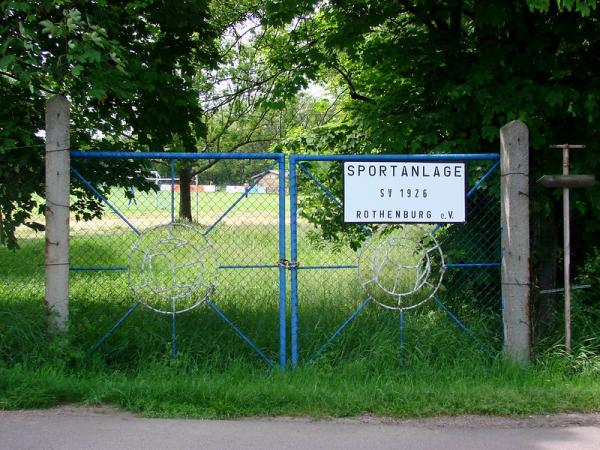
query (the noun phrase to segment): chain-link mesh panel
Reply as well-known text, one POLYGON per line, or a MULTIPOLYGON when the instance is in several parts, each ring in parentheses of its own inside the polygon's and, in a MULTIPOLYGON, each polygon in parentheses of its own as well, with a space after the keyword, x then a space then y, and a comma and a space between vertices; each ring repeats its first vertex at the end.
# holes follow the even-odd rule
POLYGON ((447 269, 440 298, 454 311, 473 327, 476 332, 490 343, 498 348, 502 340, 500 266, 501 257, 500 198, 499 170, 495 162, 484 161, 476 163, 471 161, 469 168, 469 182, 470 188, 467 200, 467 224, 442 227, 438 232, 438 239, 445 253, 447 269), (484 181, 474 186, 475 182, 484 181))
MULTIPOLYGON (((109 360, 123 361, 132 351, 147 356, 162 356, 172 338, 169 319, 151 310, 169 313, 174 306, 178 313, 176 330, 178 350, 204 362, 242 357, 256 360, 232 330, 203 303, 209 301, 273 360, 277 360, 279 336, 279 222, 278 167, 271 161, 253 161, 251 173, 242 169, 247 160, 221 160, 212 164, 210 173, 190 177, 189 198, 187 205, 181 202, 183 185, 180 175, 182 168, 194 167, 190 162, 176 161, 172 178, 169 161, 156 161, 151 175, 145 175, 155 186, 143 193, 135 188, 137 173, 131 173, 131 187, 113 188, 102 186, 105 197, 101 216, 90 220, 73 220, 71 226, 71 318, 89 349, 94 343, 91 337, 98 338, 139 300, 142 305, 103 346, 102 351, 109 360), (168 232, 172 219, 194 231, 183 236, 168 232), (97 333, 85 332, 84 327, 93 327, 97 333), (179 214, 186 209, 190 212, 187 218, 179 214), (207 265, 214 265, 216 274, 207 265), (210 177, 219 178, 216 184, 210 177)), ((74 177, 73 183, 85 184, 84 180, 74 177)), ((78 159, 72 163, 77 171, 78 159)))
MULTIPOLYGON (((368 244, 370 235, 381 233, 382 225, 343 224, 342 198, 342 161, 300 161, 297 168, 298 206, 297 244, 298 248, 298 338, 301 361, 309 359, 325 348, 332 347, 329 358, 352 357, 358 358, 383 353, 397 354, 399 326, 398 312, 386 310, 375 304, 380 298, 364 307, 365 300, 376 293, 366 292, 361 288, 359 271, 361 247, 368 244), (337 334, 349 319, 347 329, 337 334)), ((467 223, 441 226, 425 226, 435 237, 443 254, 443 273, 443 281, 435 295, 486 343, 500 342, 500 224, 499 179, 495 160, 468 161, 467 223)), ((431 300, 406 313, 406 329, 416 334, 427 333, 429 337, 442 334, 447 324, 443 312, 435 301, 431 300), (429 326, 435 321, 441 328, 434 333, 429 326)), ((390 258, 379 257, 375 250, 375 261, 413 260, 398 256, 390 258)), ((414 279, 407 277, 406 291, 411 292, 414 279)), ((429 338, 421 339, 421 349, 428 345, 429 338)), ((416 228, 413 224, 397 227, 416 228)), ((460 342, 461 338, 454 336, 453 341, 460 342)), ((415 236, 416 243, 423 238, 415 236)))

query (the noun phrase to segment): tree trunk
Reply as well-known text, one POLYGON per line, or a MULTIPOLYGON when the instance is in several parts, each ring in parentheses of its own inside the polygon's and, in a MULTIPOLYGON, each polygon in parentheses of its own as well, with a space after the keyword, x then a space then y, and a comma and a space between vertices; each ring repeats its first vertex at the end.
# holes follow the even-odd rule
POLYGON ((185 221, 191 222, 192 220, 191 198, 190 187, 191 187, 192 173, 191 167, 185 166, 180 169, 179 175, 180 183, 180 199, 179 216, 180 220, 185 221))

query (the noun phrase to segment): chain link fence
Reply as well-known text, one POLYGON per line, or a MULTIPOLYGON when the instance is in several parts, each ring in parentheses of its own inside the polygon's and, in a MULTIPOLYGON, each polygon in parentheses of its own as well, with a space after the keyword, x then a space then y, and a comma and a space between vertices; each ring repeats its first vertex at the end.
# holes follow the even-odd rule
MULTIPOLYGON (((72 159, 72 202, 93 198, 100 206, 101 214, 85 217, 71 214, 70 275, 70 329, 78 346, 88 352, 91 348, 106 363, 126 366, 139 358, 160 359, 177 352, 196 363, 220 367, 238 359, 263 360, 270 366, 286 365, 288 349, 292 365, 323 359, 329 361, 390 359, 400 350, 400 360, 412 357, 428 362, 435 360, 440 345, 451 345, 455 356, 474 351, 489 354, 501 347, 499 183, 497 157, 468 160, 467 223, 440 226, 428 225, 426 229, 435 236, 445 257, 444 279, 436 296, 411 312, 389 311, 370 301, 359 280, 357 267, 361 244, 382 226, 343 224, 341 161, 291 159, 288 174, 283 155, 222 156, 202 155, 212 168, 190 178, 189 220, 181 220, 181 172, 198 166, 198 160, 145 156, 145 170, 127 175, 132 185, 111 186, 109 182, 94 185, 86 176, 92 166, 107 157, 98 153, 93 159, 75 152, 72 159), (145 238, 173 221, 189 224, 202 237, 186 237, 170 231, 166 239, 176 247, 161 250, 151 264, 158 277, 144 278, 150 260, 139 257, 147 246, 167 245, 164 237, 145 238), (200 293, 185 313, 173 314, 174 305, 190 285, 200 293), (203 272, 204 280, 188 279, 186 273, 214 263, 215 273, 203 272), (161 287, 153 290, 154 300, 142 289, 132 289, 131 265, 139 269, 133 284, 161 287), (179 250, 178 239, 192 244, 193 252, 179 250), (164 310, 162 315, 147 307, 153 301, 164 310), (205 255, 209 246, 215 260, 205 255)), ((0 295, 5 313, 25 321, 44 316, 44 234, 20 228, 17 232, 20 248, 14 252, 2 248, 0 295)))
MULTIPOLYGON (((283 158, 270 156, 268 160, 254 154, 252 160, 242 157, 211 159, 211 173, 192 179, 187 206, 181 202, 182 189, 178 174, 185 170, 193 171, 199 160, 152 160, 154 188, 147 192, 135 192, 133 187, 113 192, 104 200, 105 212, 101 218, 84 222, 78 221, 72 225, 71 262, 72 266, 71 289, 72 302, 89 310, 80 312, 82 317, 99 317, 96 328, 110 330, 111 326, 136 299, 149 307, 148 297, 157 293, 161 296, 150 309, 145 308, 133 315, 126 326, 139 329, 163 330, 161 350, 170 342, 172 355, 179 351, 194 354, 194 358, 202 360, 226 360, 241 357, 246 351, 237 341, 240 337, 270 365, 286 356, 279 354, 286 342, 278 343, 283 333, 280 318, 284 300, 280 280, 282 270, 277 263, 282 257, 282 212, 279 191, 279 175, 283 158), (175 222, 189 223, 206 242, 198 246, 196 254, 177 253, 173 248, 153 250, 152 258, 143 261, 131 252, 145 245, 157 247, 168 245, 163 238, 153 243, 151 233, 156 233, 156 227, 175 222), (189 300, 176 293, 185 287, 187 273, 215 265, 211 280, 198 280, 212 286, 190 286, 206 293, 192 305, 181 304, 189 300), (148 289, 130 291, 132 266, 147 273, 148 289), (151 310, 163 308, 163 312, 170 312, 169 299, 179 311, 188 310, 183 314, 172 314, 166 321, 151 310), (187 207, 192 220, 181 217, 181 208, 187 207), (210 179, 211 175, 221 177, 222 183, 216 184, 210 179), (252 174, 246 169, 251 161, 252 174), (207 246, 213 256, 209 261, 207 246)), ((126 352, 130 344, 118 341, 120 335, 131 339, 131 334, 116 333, 110 347, 126 352)), ((134 348, 145 347, 141 341, 134 348)))
POLYGON ((307 157, 298 156, 291 162, 297 188, 297 224, 292 226, 292 255, 297 251, 297 280, 292 282, 292 363, 296 364, 317 359, 364 359, 391 358, 401 362, 411 350, 415 358, 433 363, 437 354, 454 355, 475 351, 489 356, 499 349, 502 341, 500 271, 500 204, 498 159, 494 156, 470 159, 467 165, 467 222, 463 224, 435 225, 368 225, 343 223, 343 209, 342 162, 351 156, 340 155, 331 158, 315 156, 307 157), (444 255, 443 281, 436 295, 420 306, 411 310, 391 311, 371 301, 358 276, 361 248, 369 236, 391 228, 404 228, 414 235, 415 242, 431 234, 435 237, 444 255), (454 346, 453 351, 439 352, 440 346, 454 346), (456 334, 456 326, 463 332, 456 334))

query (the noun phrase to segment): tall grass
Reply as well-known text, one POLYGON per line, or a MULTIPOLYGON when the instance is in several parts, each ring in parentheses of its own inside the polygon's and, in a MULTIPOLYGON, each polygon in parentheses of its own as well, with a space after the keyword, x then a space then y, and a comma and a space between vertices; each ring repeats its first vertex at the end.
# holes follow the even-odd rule
MULTIPOLYGON (((371 303, 323 353, 317 351, 366 298, 353 269, 299 270, 299 332, 300 366, 294 370, 271 370, 206 304, 177 317, 178 358, 170 358, 170 318, 140 306, 92 357, 88 354, 93 345, 135 302, 124 271, 84 271, 71 273, 71 313, 68 333, 62 337, 46 333, 43 297, 43 240, 24 239, 18 252, 0 251, 3 281, 0 285, 0 408, 48 406, 66 402, 109 403, 148 415, 168 415, 202 417, 231 417, 245 415, 305 414, 343 416, 368 412, 396 416, 473 413, 494 414, 525 414, 600 409, 600 358, 585 336, 580 336, 575 355, 563 355, 557 345, 541 355, 532 367, 516 367, 502 359, 499 308, 479 302, 477 288, 494 274, 477 272, 468 284, 464 275, 454 277, 454 290, 439 294, 481 341, 477 342, 460 331, 432 301, 405 315, 404 341, 400 343, 399 314, 371 303), (482 341, 493 353, 491 359, 481 348, 482 341)), ((222 269, 212 301, 272 360, 278 361, 279 342, 278 301, 278 268, 259 269, 222 269)), ((273 264, 278 258, 277 225, 266 223, 245 228, 226 223, 209 236, 223 264, 273 264)), ((70 253, 74 266, 127 266, 127 251, 136 234, 109 228, 92 236, 84 234, 74 236, 70 253)), ((309 229, 302 228, 300 235, 303 264, 355 264, 357 255, 349 249, 307 238, 309 229)))
POLYGON ((587 371, 572 373, 553 367, 526 368, 514 366, 500 360, 489 362, 474 359, 457 361, 437 370, 431 366, 417 361, 401 369, 388 364, 378 365, 364 358, 334 366, 321 364, 284 372, 270 371, 239 361, 231 362, 224 371, 211 364, 197 364, 183 356, 173 361, 147 361, 135 370, 109 369, 95 364, 71 368, 50 362, 41 365, 21 364, 0 367, 0 408, 46 407, 62 403, 110 404, 149 416, 203 417, 207 418, 270 415, 348 416, 367 413, 390 416, 425 416, 443 414, 492 414, 517 415, 577 411, 599 411, 600 387, 596 374, 587 371))
MULTIPOLYGON (((356 310, 366 296, 356 279, 356 269, 299 270, 299 330, 301 358, 305 364, 314 359, 344 362, 367 356, 376 363, 399 365, 399 314, 371 303, 322 356, 316 353, 337 328, 356 310)), ((279 299, 278 268, 266 269, 222 269, 212 301, 273 360, 278 361, 279 341, 279 299)), ((137 301, 129 287, 126 271, 75 271, 70 275, 70 337, 74 351, 84 354, 137 301)), ((46 345, 44 338, 43 271, 31 272, 18 266, 10 274, 10 280, 0 288, 1 316, 4 322, 0 354, 6 360, 14 363, 37 358, 43 362, 46 345), (13 289, 26 280, 31 289, 13 289)), ((431 301, 420 309, 406 313, 402 361, 409 365, 411 358, 443 365, 454 359, 479 357, 480 347, 457 328, 431 301)), ((196 362, 213 361, 217 368, 239 359, 260 365, 260 361, 238 337, 204 304, 192 311, 179 315, 177 319, 178 349, 196 362)), ((167 356, 170 343, 170 318, 140 307, 98 351, 98 357, 113 366, 130 367, 167 356)), ((234 233, 216 231, 210 237, 221 258, 221 264, 271 264, 278 259, 276 234, 270 225, 236 229, 234 233)), ((71 259, 74 266, 122 267, 128 265, 126 250, 135 238, 135 234, 125 232, 74 238, 71 249, 71 259)), ((498 348, 499 326, 489 324, 498 318, 489 314, 483 315, 472 306, 464 304, 456 311, 472 330, 492 348, 498 348)), ((330 263, 355 264, 356 253, 336 252, 329 244, 304 242, 304 260, 309 262, 326 261, 330 263)), ((23 243, 20 252, 35 254, 41 253, 43 242, 31 240, 23 243)), ((15 264, 16 254, 4 252, 5 264, 15 264)))

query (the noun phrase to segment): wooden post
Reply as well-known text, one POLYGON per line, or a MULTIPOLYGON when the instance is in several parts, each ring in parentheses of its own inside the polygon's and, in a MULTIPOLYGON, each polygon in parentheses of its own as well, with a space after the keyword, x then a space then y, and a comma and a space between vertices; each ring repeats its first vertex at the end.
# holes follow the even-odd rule
POLYGON ((46 220, 45 243, 45 263, 46 267, 45 278, 45 299, 48 315, 48 326, 51 331, 66 331, 68 326, 69 308, 69 218, 70 202, 69 198, 70 178, 70 131, 69 127, 70 115, 69 110, 70 104, 65 97, 56 95, 47 102, 45 112, 46 134, 45 157, 46 187, 46 203, 45 216, 46 220))
POLYGON ((502 237, 502 267, 501 272, 504 336, 504 349, 509 358, 517 362, 525 363, 531 359, 530 293, 531 280, 530 273, 529 189, 529 139, 527 126, 519 121, 512 121, 500 129, 501 148, 501 215, 502 237))

